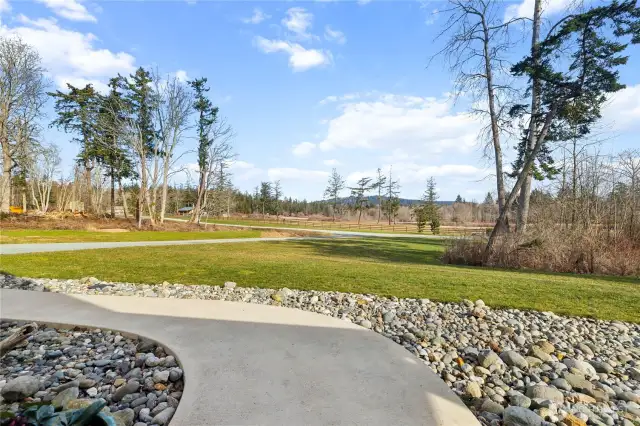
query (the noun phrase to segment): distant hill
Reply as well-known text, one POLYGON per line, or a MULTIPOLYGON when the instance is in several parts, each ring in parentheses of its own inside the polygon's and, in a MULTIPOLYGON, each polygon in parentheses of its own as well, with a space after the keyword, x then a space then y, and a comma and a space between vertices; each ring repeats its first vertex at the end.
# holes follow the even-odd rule
MULTIPOLYGON (((400 206, 410 206, 419 204, 423 201, 415 199, 400 198, 400 206)), ((370 195, 368 198, 369 203, 373 205, 377 205, 377 196, 370 195)), ((344 204, 350 204, 355 200, 351 197, 345 197, 340 200, 344 204)), ((436 201, 437 204, 442 205, 450 205, 454 203, 453 201, 436 201)))

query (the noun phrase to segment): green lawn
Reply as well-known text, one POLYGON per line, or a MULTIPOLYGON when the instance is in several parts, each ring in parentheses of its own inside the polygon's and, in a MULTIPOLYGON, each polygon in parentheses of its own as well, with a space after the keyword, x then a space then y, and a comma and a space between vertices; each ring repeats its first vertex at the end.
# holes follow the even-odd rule
POLYGON ((209 239, 238 238, 260 237, 263 231, 257 230, 184 232, 176 231, 152 231, 106 232, 75 230, 49 230, 30 229, 26 230, 0 230, 0 244, 47 243, 70 242, 110 242, 133 241, 155 241, 209 239))
MULTIPOLYGON (((422 233, 417 232, 416 226, 411 224, 403 225, 394 225, 391 227, 384 223, 379 225, 364 223, 360 225, 335 222, 307 222, 303 221, 295 222, 285 222, 265 221, 246 219, 233 219, 211 218, 200 220, 203 222, 213 223, 221 225, 239 225, 246 226, 300 229, 307 229, 330 230, 375 233, 393 233, 419 235, 423 235, 427 236, 432 234, 428 228, 422 233)), ((476 229, 471 229, 467 231, 461 231, 445 228, 441 228, 440 235, 451 235, 455 236, 476 234, 483 231, 476 229)), ((173 218, 185 220, 185 217, 175 216, 173 218)))
POLYGON ((221 284, 226 281, 234 281, 243 286, 280 287, 379 294, 457 302, 463 298, 474 299, 482 298, 488 305, 539 310, 567 314, 640 322, 640 279, 549 274, 442 265, 438 261, 446 242, 434 240, 412 239, 367 238, 363 239, 336 239, 170 247, 144 247, 2 256, 0 262, 4 271, 21 276, 69 278, 92 276, 111 281, 158 283, 165 281, 193 284, 221 284))

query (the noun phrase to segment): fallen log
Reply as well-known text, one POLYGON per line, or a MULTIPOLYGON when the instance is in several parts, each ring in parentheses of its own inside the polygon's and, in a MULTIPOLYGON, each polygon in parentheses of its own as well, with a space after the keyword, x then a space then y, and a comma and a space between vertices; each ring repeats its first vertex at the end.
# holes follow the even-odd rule
POLYGON ((11 335, 0 342, 0 358, 31 336, 39 329, 36 323, 31 323, 20 327, 11 335))

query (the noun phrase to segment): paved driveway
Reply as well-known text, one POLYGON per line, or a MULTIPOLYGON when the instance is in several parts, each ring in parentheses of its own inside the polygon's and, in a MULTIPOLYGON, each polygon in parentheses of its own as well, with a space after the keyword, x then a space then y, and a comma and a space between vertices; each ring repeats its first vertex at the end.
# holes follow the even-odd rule
POLYGON ((282 241, 314 239, 314 237, 276 237, 272 238, 252 238, 218 239, 186 240, 151 241, 129 242, 87 242, 65 243, 48 243, 26 244, 0 244, 0 254, 4 255, 13 254, 20 254, 41 252, 70 251, 92 249, 102 249, 124 247, 151 246, 183 245, 204 244, 245 243, 249 242, 282 241))

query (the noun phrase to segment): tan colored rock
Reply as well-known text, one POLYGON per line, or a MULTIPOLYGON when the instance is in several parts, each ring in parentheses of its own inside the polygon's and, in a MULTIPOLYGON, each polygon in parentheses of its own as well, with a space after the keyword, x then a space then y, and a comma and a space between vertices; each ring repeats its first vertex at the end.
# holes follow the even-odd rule
POLYGON ((473 398, 479 398, 483 395, 482 394, 479 384, 475 382, 469 382, 466 387, 466 391, 467 395, 473 398))
POLYGON ((567 426, 587 426, 586 422, 576 417, 571 414, 568 414, 562 421, 563 424, 567 426))
POLYGON ((546 353, 549 354, 554 353, 555 349, 554 345, 549 342, 545 340, 541 340, 536 343, 536 346, 546 353))
POLYGON ((575 403, 596 404, 597 403, 596 399, 588 395, 580 393, 576 393, 566 398, 566 400, 567 400, 573 403, 575 403))

